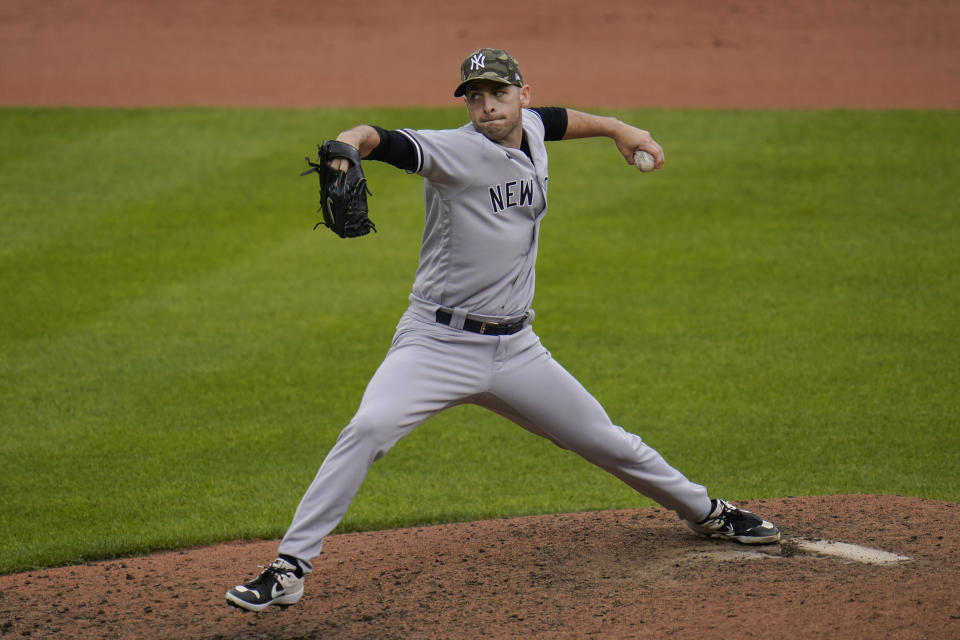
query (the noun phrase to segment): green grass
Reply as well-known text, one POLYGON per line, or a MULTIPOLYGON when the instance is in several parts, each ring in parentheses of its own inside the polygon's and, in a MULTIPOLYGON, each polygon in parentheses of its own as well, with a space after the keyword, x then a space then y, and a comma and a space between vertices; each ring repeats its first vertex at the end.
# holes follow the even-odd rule
MULTIPOLYGON (((455 127, 465 119, 460 109, 352 111, 183 109, 131 110, 2 109, 0 113, 0 466, 0 572, 245 537, 278 537, 389 344, 412 281, 422 223, 422 180, 378 163, 367 164, 377 235, 351 242, 316 230, 316 179, 297 176, 320 141, 357 122, 424 128, 455 127)), ((603 402, 614 421, 641 435, 692 478, 731 498, 862 492, 899 494, 954 501, 960 499, 960 170, 956 153, 960 112, 770 112, 636 111, 615 114, 652 130, 668 151, 667 169, 647 176, 626 167, 608 140, 551 143, 551 208, 541 234, 536 327, 546 345, 603 402)), ((417 430, 375 466, 339 530, 653 504, 579 459, 475 407, 444 412, 417 430)))

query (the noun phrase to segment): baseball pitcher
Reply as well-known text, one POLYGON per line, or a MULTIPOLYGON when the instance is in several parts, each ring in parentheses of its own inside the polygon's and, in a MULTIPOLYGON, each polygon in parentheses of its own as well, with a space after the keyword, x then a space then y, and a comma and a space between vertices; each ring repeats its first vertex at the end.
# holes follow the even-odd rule
POLYGON ((655 171, 664 165, 664 149, 646 132, 615 119, 558 107, 530 108, 530 91, 514 58, 503 50, 483 48, 471 53, 462 63, 454 96, 463 98, 470 122, 453 130, 389 130, 362 124, 321 145, 319 156, 308 171, 320 175, 323 224, 342 237, 360 237, 376 229, 368 215, 362 160, 377 160, 422 177, 425 185, 425 223, 418 265, 407 310, 400 319, 390 349, 368 385, 355 415, 344 429, 304 495, 279 546, 277 559, 258 578, 227 591, 227 603, 251 611, 297 602, 324 539, 340 522, 374 462, 417 426, 444 409, 469 402, 507 418, 523 428, 585 458, 673 512, 696 533, 751 544, 775 543, 781 536, 775 525, 720 499, 711 499, 704 487, 689 480, 637 436, 614 424, 598 401, 550 355, 533 330, 533 303, 539 229, 548 208, 548 158, 545 142, 599 136, 611 138, 627 163, 655 171))

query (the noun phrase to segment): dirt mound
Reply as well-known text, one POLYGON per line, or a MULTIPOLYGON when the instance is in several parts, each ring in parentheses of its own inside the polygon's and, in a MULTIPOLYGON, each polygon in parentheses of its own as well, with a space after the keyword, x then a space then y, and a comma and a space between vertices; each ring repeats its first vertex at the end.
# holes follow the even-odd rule
POLYGON ((257 563, 268 564, 275 555, 277 541, 240 542, 0 577, 0 636, 43 638, 220 638, 243 639, 282 638, 427 638, 742 637, 747 633, 776 638, 858 638, 943 639, 960 637, 960 504, 880 495, 755 500, 741 504, 779 523, 788 544, 750 547, 695 537, 663 508, 531 517, 330 536, 306 585, 306 596, 294 607, 247 614, 225 606, 226 589, 258 573, 257 563), (893 564, 875 565, 796 552, 797 538, 850 542, 910 558, 893 564))

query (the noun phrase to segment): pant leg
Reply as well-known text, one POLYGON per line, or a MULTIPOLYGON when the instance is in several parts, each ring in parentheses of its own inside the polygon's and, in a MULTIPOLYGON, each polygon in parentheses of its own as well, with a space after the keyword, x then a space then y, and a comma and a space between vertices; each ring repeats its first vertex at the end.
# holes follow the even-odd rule
POLYGON ((483 369, 483 346, 475 341, 459 341, 449 333, 412 328, 417 322, 403 320, 390 351, 368 384, 357 412, 339 436, 302 499, 279 547, 279 553, 297 558, 308 572, 312 567, 310 561, 320 553, 323 540, 341 521, 374 462, 384 456, 394 444, 430 417, 472 395, 487 384, 489 377, 489 364, 483 369))
POLYGON ((705 487, 692 482, 665 461, 658 452, 644 443, 641 438, 612 423, 602 406, 574 377, 555 361, 532 331, 525 331, 504 342, 501 368, 496 372, 489 395, 477 402, 507 417, 532 432, 578 454, 617 477, 637 491, 676 513, 683 519, 700 520, 710 512, 710 500, 705 487))

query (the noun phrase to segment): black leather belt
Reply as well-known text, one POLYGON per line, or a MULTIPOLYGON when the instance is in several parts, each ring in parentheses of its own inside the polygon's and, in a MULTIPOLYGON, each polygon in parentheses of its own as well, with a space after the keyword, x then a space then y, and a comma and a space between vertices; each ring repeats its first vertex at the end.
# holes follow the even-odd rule
MULTIPOLYGON (((524 328, 527 318, 526 316, 516 321, 508 323, 485 322, 467 317, 464 321, 463 329, 475 333, 487 335, 512 335, 524 328)), ((436 312, 436 322, 449 326, 453 316, 452 312, 444 309, 438 309, 436 312)))

